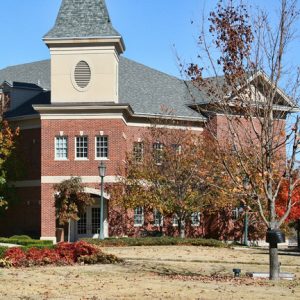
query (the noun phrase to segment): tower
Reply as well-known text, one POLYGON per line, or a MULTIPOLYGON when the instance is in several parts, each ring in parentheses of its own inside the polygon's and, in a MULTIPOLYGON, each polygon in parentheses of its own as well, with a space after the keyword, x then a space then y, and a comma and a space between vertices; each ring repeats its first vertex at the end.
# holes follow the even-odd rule
POLYGON ((44 37, 43 39, 50 50, 51 60, 51 103, 105 103, 109 102, 118 103, 118 77, 119 55, 124 52, 125 46, 122 37, 113 27, 106 7, 105 0, 63 0, 54 26, 44 37))

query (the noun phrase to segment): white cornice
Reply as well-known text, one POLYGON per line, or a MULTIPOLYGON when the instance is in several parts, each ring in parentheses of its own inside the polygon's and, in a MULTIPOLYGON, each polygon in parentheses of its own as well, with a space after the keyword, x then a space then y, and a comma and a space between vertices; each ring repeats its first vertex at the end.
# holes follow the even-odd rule
MULTIPOLYGON (((41 183, 44 184, 53 184, 63 182, 61 181, 65 180, 71 179, 72 176, 42 176, 41 179, 41 183)), ((99 176, 80 176, 82 183, 99 183, 100 185, 100 181, 101 181, 99 176)), ((119 181, 117 176, 105 176, 104 178, 104 182, 109 183, 114 183, 119 181)))

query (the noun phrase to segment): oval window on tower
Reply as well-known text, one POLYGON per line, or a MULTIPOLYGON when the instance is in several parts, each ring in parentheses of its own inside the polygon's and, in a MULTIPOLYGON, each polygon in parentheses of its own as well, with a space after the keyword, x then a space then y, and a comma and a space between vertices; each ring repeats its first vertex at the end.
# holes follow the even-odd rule
POLYGON ((89 64, 85 61, 79 61, 75 67, 74 74, 74 79, 77 86, 82 89, 86 88, 89 84, 91 80, 91 70, 89 64))

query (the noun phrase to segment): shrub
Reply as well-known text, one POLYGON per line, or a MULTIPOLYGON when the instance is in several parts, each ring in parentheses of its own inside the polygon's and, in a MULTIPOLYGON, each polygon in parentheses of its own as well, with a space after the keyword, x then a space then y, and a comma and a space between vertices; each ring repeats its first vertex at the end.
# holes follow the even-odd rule
POLYGON ((37 246, 42 247, 42 246, 46 247, 54 245, 52 241, 46 241, 36 240, 32 239, 27 236, 13 236, 9 238, 0 238, 0 243, 7 243, 25 246, 32 246, 30 247, 37 246), (22 238, 19 238, 20 237, 22 238))
POLYGON ((78 258, 81 256, 89 256, 95 254, 100 250, 98 249, 94 246, 86 242, 82 241, 71 244, 69 243, 60 243, 56 246, 56 250, 63 259, 64 257, 67 261, 71 260, 69 261, 77 262, 78 258))
POLYGON ((0 259, 4 257, 4 255, 5 251, 9 248, 8 247, 4 247, 0 246, 0 259))
POLYGON ((121 261, 116 256, 104 254, 100 249, 95 246, 82 241, 71 244, 72 243, 60 243, 51 249, 45 248, 40 249, 33 247, 27 249, 25 248, 12 248, 6 249, 2 262, 0 266, 5 267, 9 266, 8 262, 15 267, 20 267, 39 266, 51 264, 60 265, 70 265, 78 262, 90 264, 95 263, 115 263, 121 261))
POLYGON ((98 251, 98 252, 92 255, 84 255, 79 257, 78 260, 79 263, 90 264, 95 264, 99 263, 104 264, 113 264, 123 262, 123 261, 124 260, 120 259, 114 255, 110 254, 105 254, 101 251, 98 251))
POLYGON ((9 239, 12 239, 17 240, 15 239, 22 240, 31 240, 32 238, 27 235, 16 235, 9 237, 9 239))
POLYGON ((26 253, 21 248, 13 247, 14 248, 9 248, 5 253, 3 258, 9 260, 12 264, 14 266, 18 267, 27 266, 28 263, 27 262, 26 253))
POLYGON ((229 246, 228 245, 219 240, 199 238, 186 238, 184 239, 176 237, 146 237, 142 238, 109 238, 104 240, 92 239, 82 239, 89 243, 103 247, 118 246, 158 246, 179 245, 205 246, 212 247, 221 247, 225 248, 229 246))

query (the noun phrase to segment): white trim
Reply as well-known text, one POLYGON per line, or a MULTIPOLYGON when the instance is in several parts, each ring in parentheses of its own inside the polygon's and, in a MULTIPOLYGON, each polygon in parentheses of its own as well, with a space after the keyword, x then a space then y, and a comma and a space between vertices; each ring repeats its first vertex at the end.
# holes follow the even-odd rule
MULTIPOLYGON (((41 183, 44 184, 50 184, 59 183, 63 181, 63 180, 67 180, 72 178, 72 176, 42 176, 41 179, 41 183)), ((101 181, 99 176, 81 176, 79 175, 77 176, 81 177, 83 183, 100 183, 100 181, 101 181)), ((105 176, 104 178, 104 182, 109 183, 114 183, 119 182, 119 177, 117 176, 105 176)), ((73 177, 75 176, 74 174, 73 177)))
POLYGON ((199 212, 196 212, 192 213, 190 217, 191 225, 193 227, 199 227, 200 225, 201 217, 201 213, 199 212), (192 222, 193 214, 197 214, 198 221, 199 222, 195 223, 192 222))
MULTIPOLYGON (((87 193, 99 196, 101 196, 101 191, 102 190, 93 188, 85 187, 84 188, 84 192, 87 193)), ((104 191, 103 196, 104 198, 108 200, 110 199, 110 195, 105 192, 104 191)))
POLYGON ((144 216, 144 207, 142 206, 138 206, 134 208, 134 216, 133 214, 134 220, 134 227, 140 227, 144 226, 144 221, 145 223, 144 216), (137 214, 141 216, 141 221, 142 221, 141 225, 140 223, 135 223, 135 219, 136 213, 135 214, 136 209, 138 209, 139 208, 143 209, 142 210, 141 214, 137 214))
POLYGON ((74 155, 74 160, 77 161, 88 161, 89 159, 89 137, 88 135, 84 135, 82 130, 81 132, 80 130, 80 134, 79 136, 77 135, 75 136, 74 141, 75 142, 74 147, 75 152, 74 155), (88 139, 86 140, 87 144, 87 157, 77 157, 77 138, 84 138, 88 139))
POLYGON ((70 160, 68 158, 69 153, 68 136, 64 135, 63 136, 63 131, 60 131, 60 132, 59 136, 55 136, 54 139, 54 161, 66 161, 70 160), (62 157, 62 158, 57 157, 57 140, 58 138, 63 139, 67 140, 66 141, 66 157, 62 157), (62 136, 61 134, 62 132, 62 136))
MULTIPOLYGON (((201 127, 189 126, 183 126, 175 125, 177 126, 167 125, 157 125, 156 127, 158 128, 175 129, 190 130, 203 132, 201 131, 205 130, 201 127)), ((152 124, 144 123, 140 123, 126 122, 127 126, 132 127, 155 127, 152 124)))
POLYGON ((96 135, 94 141, 94 146, 95 146, 94 148, 95 160, 100 161, 105 161, 109 160, 109 136, 105 134, 106 135, 102 134, 101 136, 101 131, 103 134, 103 130, 102 132, 101 130, 100 135, 96 135), (107 157, 97 157, 97 138, 100 137, 101 138, 106 137, 107 139, 107 157))
POLYGON ((54 243, 52 244, 57 244, 57 241, 56 237, 40 237, 40 240, 43 241, 51 241, 54 243))
POLYGON ((41 185, 41 180, 25 180, 21 181, 17 181, 9 182, 9 184, 11 184, 17 188, 30 187, 40 187, 41 185))
MULTIPOLYGON (((92 120, 90 119, 99 120, 104 120, 102 119, 113 120, 118 119, 123 121, 128 127, 153 127, 153 125, 148 123, 143 123, 127 122, 123 116, 122 115, 114 114, 106 114, 102 115, 96 114, 68 114, 70 115, 62 114, 45 114, 41 115, 41 120, 92 120)), ((178 129, 187 130, 198 131, 203 132, 203 127, 189 126, 182 126, 178 125, 174 126, 170 125, 157 125, 157 128, 178 129)))

